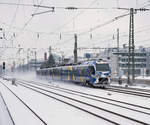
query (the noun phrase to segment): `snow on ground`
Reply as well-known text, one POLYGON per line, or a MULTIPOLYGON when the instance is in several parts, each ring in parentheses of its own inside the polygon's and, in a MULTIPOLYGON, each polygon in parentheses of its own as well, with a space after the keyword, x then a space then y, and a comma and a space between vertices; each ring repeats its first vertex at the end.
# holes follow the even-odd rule
MULTIPOLYGON (((23 78, 20 74, 20 78, 27 80, 33 80, 47 84, 51 84, 53 85, 62 87, 70 89, 79 91, 91 94, 100 96, 109 98, 117 100, 129 102, 141 105, 145 105, 149 107, 150 107, 150 102, 149 104, 150 99, 145 98, 141 97, 139 97, 132 95, 128 95, 128 96, 125 94, 119 93, 121 94, 114 92, 109 92, 106 90, 101 89, 97 88, 87 87, 75 84, 75 83, 66 82, 54 81, 50 81, 43 79, 44 80, 36 79, 35 74, 33 77, 32 74, 26 74, 28 75, 24 75, 23 78), (111 93, 111 97, 109 94, 107 93, 111 93), (139 101, 140 99, 140 103, 139 101)), ((132 86, 136 88, 136 87, 139 88, 143 89, 143 87, 139 85, 140 86, 136 85, 138 86, 132 86)), ((150 86, 149 86, 144 87, 144 89, 150 89, 150 86)), ((119 84, 117 83, 112 83, 117 85, 119 84)))
MULTIPOLYGON (((146 89, 150 89, 150 76, 139 76, 134 78, 136 79, 134 80, 137 80, 135 84, 134 82, 134 86, 128 86, 130 87, 134 88, 132 87, 137 88, 146 89), (148 82, 149 80, 149 84, 148 82), (140 83, 140 81, 141 81, 141 82, 140 83)), ((114 84, 117 86, 123 86, 124 87, 128 84, 126 83, 125 83, 123 79, 124 84, 123 82, 123 85, 119 85, 118 82, 112 82, 111 84, 115 85, 114 84)), ((128 78, 124 75, 120 78, 125 79, 126 79, 128 78)), ((115 78, 117 78, 116 76, 115 78)))
MULTIPOLYGON (((115 106, 108 104, 105 103, 92 100, 92 102, 90 99, 86 99, 80 96, 70 94, 72 95, 69 94, 71 93, 66 93, 55 90, 50 90, 57 93, 62 94, 69 97, 80 100, 81 101, 85 100, 84 101, 84 102, 97 106, 99 106, 104 109, 114 112, 119 113, 120 115, 120 113, 126 116, 127 116, 138 119, 139 120, 144 121, 148 123, 150 122, 150 118, 149 120, 150 117, 148 115, 142 114, 142 116, 143 117, 139 117, 141 114, 142 113, 138 113, 138 111, 135 115, 135 111, 130 111, 126 109, 120 108, 122 107, 115 106)), ((110 113, 108 116, 106 113, 107 112, 102 113, 104 111, 100 111, 102 112, 100 114, 104 114, 102 115, 106 117, 106 118, 109 117, 114 118, 112 114, 110 117, 110 113)), ((131 109, 139 110, 143 111, 144 110, 140 108, 136 108, 133 106, 127 106, 129 107, 133 108, 131 109)), ((122 119, 118 119, 115 115, 115 121, 119 120, 119 122, 124 123, 122 119)), ((144 111, 150 113, 149 109, 144 111)), ((128 120, 128 124, 131 124, 133 123, 129 123, 129 122, 128 120)), ((46 89, 49 90, 49 88, 46 89)), ((41 87, 44 88, 46 87, 41 87)), ((106 101, 109 102, 111 101, 106 101)), ((116 104, 118 104, 117 102, 116 104)), ((127 123, 127 120, 126 121, 127 123)))
MULTIPOLYGON (((91 124, 98 125, 100 123, 104 125, 108 125, 109 123, 101 119, 95 117, 77 109, 55 100, 42 95, 20 86, 12 86, 10 82, 8 85, 8 82, 4 84, 6 84, 18 95, 38 114, 42 117, 44 121, 50 125, 52 124, 55 125, 61 125, 59 124, 66 125, 81 125, 79 124, 86 125, 93 125, 91 124)), ((15 120, 20 119, 19 121, 21 121, 23 119, 25 120, 27 116, 30 117, 30 113, 25 112, 19 113, 18 113, 14 110, 11 111, 14 113, 15 120)), ((30 121, 30 123, 22 122, 21 124, 19 123, 15 125, 39 125, 37 124, 33 124, 32 120, 33 116, 29 121, 30 121)), ((10 95, 11 96, 8 100, 9 105, 11 104, 12 106, 11 102, 15 103, 14 99, 15 98, 10 95)), ((20 110, 21 109, 24 107, 17 105, 14 104, 11 108, 15 107, 20 110)), ((0 90, 3 91, 4 94, 4 90, 0 90)), ((5 94, 7 95, 7 91, 5 94)), ((1 88, 4 89, 4 87, 1 88)), ((7 98, 9 97, 4 97, 7 98)))
POLYGON ((79 85, 73 84, 75 83, 61 82, 57 82, 59 81, 55 82, 49 83, 45 81, 46 82, 42 82, 45 83, 50 84, 61 87, 70 89, 78 91, 83 92, 90 94, 99 96, 104 97, 111 99, 117 100, 120 101, 127 102, 135 104, 137 104, 145 106, 150 107, 150 99, 142 97, 138 97, 133 95, 128 95, 120 93, 112 92, 108 92, 107 90, 96 88, 87 87, 79 85), (111 95, 108 94, 110 93, 111 95))
POLYGON ((10 112, 14 121, 15 121, 15 125, 42 125, 41 121, 35 116, 34 115, 31 111, 24 106, 14 95, 10 92, 1 84, 0 85, 0 92, 2 93, 7 105, 10 112))
MULTIPOLYGON (((5 105, 3 100, 1 96, 0 97, 0 125, 13 125, 13 123, 10 117, 5 105)), ((1 93, 0 92, 0 94, 1 94, 1 93)))
POLYGON ((150 80, 150 76, 140 76, 136 77, 136 79, 139 79, 150 80))
POLYGON ((117 86, 124 87, 128 86, 128 88, 136 88, 143 89, 150 90, 150 84, 142 83, 135 83, 132 85, 127 85, 126 81, 125 83, 124 81, 121 85, 119 84, 117 83, 119 82, 111 82, 112 87, 113 86, 117 86))
MULTIPOLYGON (((137 79, 141 79, 146 80, 150 80, 150 76, 146 76, 144 75, 142 76, 138 76, 134 78, 137 79)), ((120 78, 124 78, 127 79, 127 76, 124 75, 120 78)), ((116 76, 116 78, 117 78, 117 77, 116 76)))
MULTIPOLYGON (((12 86, 9 82, 9 85, 7 81, 7 85, 21 97, 41 116, 42 116, 45 121, 50 124, 58 125, 63 124, 67 125, 71 123, 73 125, 82 123, 82 125, 87 124, 85 125, 90 125, 92 124, 97 125, 100 123, 104 125, 104 124, 108 124, 105 121, 98 119, 84 112, 78 110, 65 104, 59 102, 55 100, 48 98, 37 93, 19 86, 12 86)), ((72 83, 56 81, 54 81, 48 82, 50 81, 36 79, 34 72, 29 74, 25 74, 15 75, 13 77, 21 78, 25 80, 34 80, 47 84, 51 84, 55 86, 58 86, 66 88, 83 92, 99 96, 120 101, 127 102, 134 104, 139 104, 137 105, 145 106, 150 108, 150 99, 141 97, 137 97, 132 95, 119 94, 114 92, 109 92, 106 90, 98 89, 96 88, 86 87, 72 83), (110 93, 112 94, 107 94, 110 93)), ((133 87, 144 88, 141 86, 135 86, 133 87)), ((10 99, 9 101, 11 104, 12 99, 8 98, 10 99)), ((24 113, 26 114, 23 115, 24 117, 29 114, 24 113)), ((146 89, 150 89, 150 87, 145 87, 146 89)), ((22 116, 15 116, 19 118, 22 116)))

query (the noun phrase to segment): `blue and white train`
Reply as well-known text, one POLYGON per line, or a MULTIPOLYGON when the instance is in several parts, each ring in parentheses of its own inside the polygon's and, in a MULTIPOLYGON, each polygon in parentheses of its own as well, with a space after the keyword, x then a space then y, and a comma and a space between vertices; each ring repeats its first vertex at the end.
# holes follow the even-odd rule
POLYGON ((96 61, 90 61, 83 63, 79 65, 63 66, 48 68, 38 69, 36 72, 37 76, 40 77, 46 77, 46 79, 53 80, 72 81, 70 82, 83 83, 85 85, 90 85, 94 87, 99 87, 106 88, 110 83, 111 74, 111 70, 109 66, 108 62, 107 62, 103 60, 100 60, 96 61))

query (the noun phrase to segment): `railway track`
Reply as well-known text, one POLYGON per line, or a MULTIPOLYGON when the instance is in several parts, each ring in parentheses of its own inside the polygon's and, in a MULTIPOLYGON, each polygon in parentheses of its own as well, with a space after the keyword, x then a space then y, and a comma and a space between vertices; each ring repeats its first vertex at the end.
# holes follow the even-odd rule
MULTIPOLYGON (((34 117, 35 116, 41 121, 43 125, 47 125, 47 123, 34 111, 29 107, 31 106, 29 106, 18 96, 8 87, 7 88, 7 84, 6 86, 3 82, 0 81, 1 84, 9 91, 23 104, 26 108, 32 112, 33 115, 34 113, 34 117)), ((14 125, 15 125, 15 121, 13 120, 14 125)), ((10 110, 9 113, 10 115, 10 110)), ((11 118, 13 119, 12 116, 11 118)), ((5 104, 6 104, 6 103, 5 102, 5 104)))
POLYGON ((137 96, 143 97, 150 98, 150 92, 148 91, 142 91, 134 89, 129 89, 121 88, 111 87, 106 90, 109 91, 121 93, 132 95, 137 96))
POLYGON ((150 90, 138 88, 125 87, 119 86, 115 86, 113 85, 110 87, 115 88, 120 88, 126 90, 134 90, 142 92, 146 92, 150 93, 150 90))
POLYGON ((7 111, 12 123, 12 125, 16 125, 13 118, 7 105, 1 92, 0 91, 0 96, 5 106, 5 108, 7 111))
MULTIPOLYGON (((130 88, 126 87, 128 88, 122 87, 118 87, 114 86, 116 87, 112 86, 109 88, 105 89, 105 91, 109 91, 121 93, 126 94, 137 96, 143 97, 150 98, 150 90, 141 89, 135 88, 130 88)), ((30 82, 34 82, 32 81, 27 81, 30 82)), ((40 82, 35 82, 38 83, 40 84, 40 82)))
POLYGON ((131 103, 120 101, 119 101, 112 99, 100 96, 89 94, 87 93, 74 90, 61 87, 55 86, 50 84, 46 84, 38 82, 32 81, 21 80, 20 82, 24 82, 33 84, 34 85, 39 84, 37 85, 42 86, 48 88, 59 89, 61 91, 66 91, 67 93, 70 92, 68 93, 72 92, 72 94, 77 94, 75 93, 80 94, 79 96, 83 96, 82 95, 84 96, 85 95, 91 97, 93 97, 97 99, 102 99, 110 101, 119 103, 120 104, 124 104, 138 108, 140 108, 150 110, 150 108, 138 105, 133 104, 131 103))
MULTIPOLYGON (((92 101, 100 102, 106 105, 113 105, 113 106, 121 108, 127 110, 131 112, 141 113, 143 115, 148 116, 146 117, 150 116, 150 109, 148 108, 136 105, 133 105, 136 106, 145 110, 145 111, 138 110, 134 108, 134 109, 116 104, 106 101, 89 97, 92 95, 85 96, 85 93, 83 96, 83 93, 71 90, 64 89, 52 86, 43 85, 39 83, 38 85, 34 82, 33 81, 29 83, 29 81, 27 82, 18 80, 17 83, 18 84, 22 86, 37 92, 47 96, 51 98, 55 99, 69 105, 77 108, 81 110, 91 114, 102 119, 107 120, 112 123, 117 124, 124 124, 119 122, 113 122, 116 121, 115 117, 123 119, 122 121, 126 120, 127 121, 132 124, 139 124, 148 125, 148 122, 141 121, 132 117, 128 117, 130 116, 120 114, 115 111, 111 111, 106 109, 107 108, 101 108, 101 107, 94 104, 89 103, 89 100, 92 101), (98 112, 107 112, 107 115, 104 117, 100 116, 98 112), (113 120, 107 119, 108 116, 112 116, 113 114, 113 120), (86 111, 85 108, 84 108, 77 106, 80 105, 84 106, 88 108, 86 111), (78 96, 78 98, 72 98, 73 94, 74 96, 78 96), (95 111, 96 111, 96 113, 90 110, 91 108, 95 111), (70 103, 71 100, 71 102, 73 101, 75 103, 70 103), (82 101, 86 99, 88 101, 82 101), (79 104, 77 105, 75 105, 73 105, 77 103, 79 104), (79 99, 79 95, 80 97, 82 99, 79 99), (67 101, 64 101, 64 99, 66 100, 67 98, 67 101), (70 95, 72 96, 68 96, 68 94, 70 95), (45 87, 47 88, 42 88, 45 87), (47 89, 48 87, 48 91, 47 89), (67 92, 67 96, 66 94, 67 92), (69 100, 69 104, 68 102, 69 100)), ((133 107, 134 106, 131 104, 127 104, 129 105, 133 107)), ((122 103, 124 102, 120 102, 118 103, 122 103)), ((123 103, 126 104, 128 103, 123 103)))

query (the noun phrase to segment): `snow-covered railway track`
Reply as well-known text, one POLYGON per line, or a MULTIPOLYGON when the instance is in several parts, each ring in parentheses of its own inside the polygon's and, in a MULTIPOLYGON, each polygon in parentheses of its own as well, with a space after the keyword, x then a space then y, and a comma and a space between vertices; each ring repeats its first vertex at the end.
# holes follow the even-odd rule
MULTIPOLYGON (((19 81, 16 83, 18 84, 32 90, 47 96, 54 99, 62 102, 69 105, 74 107, 91 114, 95 116, 108 121, 114 124, 126 124, 127 121, 128 125, 133 124, 131 125, 137 124, 135 125, 141 124, 146 125, 150 122, 148 121, 142 121, 140 118, 140 121, 137 117, 137 120, 133 115, 132 117, 125 114, 122 114, 115 111, 110 110, 110 108, 107 109, 108 103, 105 102, 105 106, 103 106, 104 104, 104 100, 102 103, 102 101, 97 104, 94 102, 99 101, 95 99, 95 100, 93 99, 91 103, 91 98, 89 98, 81 96, 80 97, 77 95, 76 94, 68 96, 72 93, 65 92, 65 95, 64 93, 61 89, 61 91, 54 89, 51 88, 51 91, 50 89, 42 88, 41 86, 37 85, 30 84, 26 82, 27 83, 19 81), (79 97, 76 97, 77 96, 79 97), (102 114, 104 115, 101 115, 102 114)), ((134 111, 135 111, 142 115, 145 115, 146 117, 150 116, 150 114, 145 112, 139 111, 133 110, 129 108, 126 108, 126 112, 128 110, 129 115, 131 111, 132 114, 133 112, 134 111)), ((119 110, 124 107, 118 105, 119 109, 120 108, 119 110)), ((110 104, 116 107, 117 105, 113 104, 110 104)))
POLYGON ((1 98, 5 106, 5 110, 6 109, 8 114, 11 121, 10 122, 6 121, 9 122, 6 124, 10 124, 15 125, 14 119, 13 118, 7 105, 3 96, 1 92, 0 93, 0 100, 1 98))
MULTIPOLYGON (((146 114, 150 114, 150 108, 150 107, 146 107, 141 105, 135 104, 129 103, 131 102, 120 101, 112 99, 98 95, 95 95, 79 91, 74 90, 61 87, 52 85, 50 84, 46 84, 34 81, 19 80, 19 82, 25 83, 29 83, 35 85, 37 85, 43 87, 50 88, 61 91, 75 95, 81 96, 82 97, 89 98, 89 99, 98 101, 108 103, 106 102, 105 101, 116 102, 118 105, 118 106, 122 107, 124 106, 120 106, 121 104, 134 107, 135 109, 139 108, 141 108, 143 110, 147 110, 149 113, 143 112, 146 114), (106 100, 104 101, 102 100, 106 100)), ((113 105, 116 105, 114 104, 110 103, 113 105)), ((133 110, 134 110, 134 109, 130 109, 133 110)), ((124 108, 126 108, 125 106, 124 108)), ((137 111, 136 109, 135 111, 137 111)))
POLYGON ((121 88, 111 87, 112 88, 108 88, 107 91, 116 92, 125 94, 129 94, 130 95, 143 97, 150 98, 150 92, 145 92, 134 90, 121 88))
MULTIPOLYGON (((30 108, 30 106, 28 106, 28 104, 26 104, 26 102, 23 101, 19 96, 17 96, 9 87, 7 87, 8 86, 3 83, 3 82, 0 81, 0 82, 11 94, 16 97, 16 99, 18 99, 29 111, 32 112, 33 115, 36 117, 36 119, 38 119, 42 125, 47 125, 47 123, 38 114, 30 108)), ((12 121, 14 122, 14 125, 17 125, 15 124, 15 120, 12 121)), ((9 111, 10 112, 10 111, 9 111)), ((11 116, 12 117, 12 116, 11 116)), ((13 119, 13 118, 12 118, 13 119)))
POLYGON ((135 86, 131 87, 130 86, 128 87, 123 86, 125 87, 121 86, 119 86, 111 85, 111 88, 120 88, 124 90, 131 90, 135 91, 135 90, 139 92, 143 92, 150 93, 150 90, 138 88, 132 88, 135 86))

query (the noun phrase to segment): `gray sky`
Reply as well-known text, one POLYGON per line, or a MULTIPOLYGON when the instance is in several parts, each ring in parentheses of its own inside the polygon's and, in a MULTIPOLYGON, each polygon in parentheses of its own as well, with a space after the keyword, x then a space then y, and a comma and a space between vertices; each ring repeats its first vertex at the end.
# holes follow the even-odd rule
MULTIPOLYGON (((55 10, 55 12, 52 12, 38 15, 31 17, 32 14, 50 10, 45 8, 38 8, 31 6, 26 6, 8 5, 0 4, 0 25, 3 29, 0 34, 2 37, 4 32, 6 39, 0 40, 0 45, 10 47, 12 46, 12 39, 13 41, 13 47, 18 47, 19 44, 24 49, 31 48, 37 48, 38 52, 43 54, 44 51, 47 51, 47 49, 50 45, 56 52, 64 51, 65 55, 69 56, 73 54, 74 37, 74 33, 78 33, 78 47, 112 47, 116 46, 116 31, 118 27, 120 30, 120 45, 129 43, 128 42, 129 20, 129 16, 124 17, 107 25, 98 28, 94 30, 92 28, 102 25, 118 16, 129 12, 124 10, 111 9, 114 7, 135 8, 144 7, 149 8, 150 0, 85 0, 61 0, 61 2, 57 0, 6 0, 1 0, 0 3, 9 3, 32 4, 40 4, 41 1, 41 5, 52 6, 56 7, 55 10), (56 8, 59 7, 71 7, 69 6, 78 7, 86 7, 107 8, 105 9, 100 9, 94 10, 90 9, 68 10, 56 8), (92 34, 92 39, 90 38, 90 34, 92 34), (15 32, 15 38, 13 35, 15 32), (59 37, 61 33, 61 38, 59 37), (114 39, 112 38, 114 34, 114 39), (86 32, 83 34, 81 33, 86 32)), ((149 37, 150 29, 150 25, 149 21, 150 17, 150 12, 149 11, 145 12, 138 12, 135 16, 135 43, 137 47, 142 45, 147 47, 150 46, 150 35, 149 37)), ((2 54, 7 56, 8 57, 18 57, 12 53, 12 49, 6 49, 3 53, 1 48, 2 54)), ((1 58, 4 59, 5 56, 1 58)))

